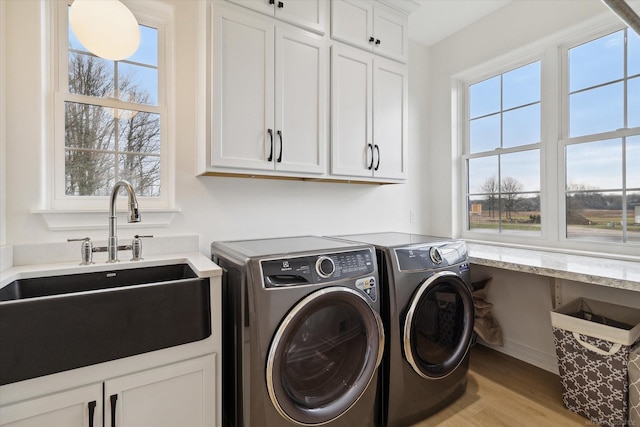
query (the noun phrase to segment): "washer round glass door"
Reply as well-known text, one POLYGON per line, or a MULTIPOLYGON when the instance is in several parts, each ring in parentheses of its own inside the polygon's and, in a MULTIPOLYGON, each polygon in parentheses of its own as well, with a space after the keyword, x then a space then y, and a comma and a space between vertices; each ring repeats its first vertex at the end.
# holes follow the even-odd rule
POLYGON ((384 333, 380 317, 360 293, 345 287, 328 287, 310 294, 293 307, 281 323, 273 338, 268 356, 266 378, 269 397, 280 414, 290 421, 300 425, 317 425, 326 423, 345 413, 357 402, 369 385, 381 361, 384 347, 384 333))
POLYGON ((474 316, 474 308, 472 295, 466 283, 454 273, 449 271, 442 271, 431 276, 421 283, 411 300, 405 317, 403 346, 406 359, 417 373, 424 378, 438 379, 448 375, 459 366, 468 351, 473 330, 474 316))

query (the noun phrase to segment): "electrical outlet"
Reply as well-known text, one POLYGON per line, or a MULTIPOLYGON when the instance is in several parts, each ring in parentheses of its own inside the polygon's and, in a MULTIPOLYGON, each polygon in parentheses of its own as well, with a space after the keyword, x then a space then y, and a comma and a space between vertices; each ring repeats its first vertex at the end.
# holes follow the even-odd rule
POLYGON ((410 222, 411 224, 415 224, 416 222, 416 215, 414 211, 412 210, 410 210, 410 222))

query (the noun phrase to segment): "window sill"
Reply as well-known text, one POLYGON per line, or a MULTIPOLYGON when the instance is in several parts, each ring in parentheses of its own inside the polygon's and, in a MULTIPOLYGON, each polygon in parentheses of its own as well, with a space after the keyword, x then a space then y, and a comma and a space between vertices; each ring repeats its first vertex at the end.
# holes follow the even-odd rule
MULTIPOLYGON (((108 212, 103 210, 81 211, 59 210, 32 210, 32 214, 40 214, 51 231, 64 231, 85 230, 108 229, 108 212)), ((169 226, 173 219, 176 213, 180 212, 180 209, 148 209, 141 212, 142 221, 138 223, 128 223, 126 219, 127 215, 126 211, 121 211, 117 212, 118 224, 118 228, 165 228, 169 226)))
POLYGON ((559 279, 563 279, 616 288, 640 291, 640 265, 636 258, 614 259, 608 258, 599 254, 557 252, 550 250, 526 248, 493 244, 468 242, 469 260, 473 264, 527 273, 559 279))

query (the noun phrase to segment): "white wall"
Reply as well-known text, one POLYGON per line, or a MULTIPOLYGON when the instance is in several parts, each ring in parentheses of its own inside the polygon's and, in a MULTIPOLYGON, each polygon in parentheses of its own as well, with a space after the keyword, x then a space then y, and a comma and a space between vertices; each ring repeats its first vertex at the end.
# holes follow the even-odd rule
MULTIPOLYGON (((176 130, 176 206, 181 210, 167 228, 143 229, 144 234, 165 235, 196 234, 200 236, 200 248, 203 253, 209 254, 209 243, 214 240, 314 234, 320 235, 391 230, 421 232, 426 222, 423 188, 426 174, 423 162, 427 137, 425 125, 427 80, 426 81, 427 48, 417 44, 410 45, 409 116, 409 184, 383 186, 195 176, 196 58, 196 1, 176 1, 176 24, 177 44, 174 48, 177 79, 176 130), (410 223, 410 210, 416 211, 416 223, 410 223)), ((12 244, 43 242, 60 242, 71 236, 76 237, 87 235, 96 240, 106 240, 106 230, 87 230, 72 232, 50 231, 39 214, 31 212, 45 207, 44 181, 47 171, 42 167, 50 140, 44 132, 44 107, 48 101, 41 72, 44 66, 41 21, 43 15, 41 2, 12 0, 7 3, 7 29, 10 41, 7 51, 7 102, 11 107, 7 112, 7 212, 7 243, 12 244)), ((119 237, 126 240, 136 233, 136 229, 120 230, 119 237)), ((145 206, 140 204, 143 220, 145 206)), ((105 200, 105 227, 107 205, 105 200)))
POLYGON ((5 3, 0 1, 0 247, 6 243, 6 190, 6 132, 5 73, 6 64, 5 47, 5 41, 6 37, 5 32, 6 25, 5 20, 5 3))

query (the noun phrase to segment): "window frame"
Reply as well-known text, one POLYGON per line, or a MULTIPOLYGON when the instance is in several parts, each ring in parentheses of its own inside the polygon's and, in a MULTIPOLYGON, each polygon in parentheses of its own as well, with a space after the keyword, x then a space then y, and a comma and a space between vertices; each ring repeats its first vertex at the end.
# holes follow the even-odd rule
MULTIPOLYGON (((562 161, 562 175, 558 175, 563 179, 558 181, 559 239, 562 244, 573 247, 575 241, 594 248, 598 246, 600 250, 604 248, 617 252, 616 248, 635 247, 640 249, 640 244, 625 242, 610 242, 591 240, 584 241, 567 238, 567 227, 566 214, 567 210, 566 189, 566 150, 568 146, 615 139, 622 139, 640 135, 640 127, 632 128, 623 128, 616 130, 571 137, 569 134, 570 130, 570 98, 569 65, 569 51, 573 48, 627 28, 625 25, 618 24, 605 27, 586 35, 579 36, 559 45, 558 49, 562 62, 562 76, 560 97, 562 113, 562 118, 557 145, 557 151, 562 161)), ((627 183, 623 181, 621 192, 627 190, 627 183)), ((627 118, 626 104, 623 113, 625 122, 627 118)), ((624 81, 626 86, 628 79, 625 71, 624 81)))
MULTIPOLYGON (((108 107, 121 107, 126 103, 108 98, 98 99, 68 92, 68 7, 72 2, 68 0, 56 0, 52 14, 52 35, 53 45, 51 58, 52 78, 52 125, 53 149, 49 148, 49 170, 47 188, 49 211, 89 211, 104 210, 108 205, 109 196, 69 196, 65 194, 65 101, 84 102, 91 100, 90 104, 108 107)), ((139 203, 147 209, 173 209, 175 200, 174 178, 175 174, 174 148, 175 142, 174 130, 173 86, 172 46, 173 34, 173 10, 167 5, 163 5, 156 2, 137 2, 127 5, 140 24, 155 28, 158 32, 158 106, 136 104, 136 110, 157 113, 160 121, 160 195, 156 197, 137 196, 139 203)))
POLYGON ((507 243, 522 243, 523 236, 519 234, 481 231, 470 230, 467 204, 468 186, 468 160, 470 159, 508 154, 536 149, 540 149, 540 194, 541 232, 537 234, 525 235, 525 239, 538 246, 545 237, 546 231, 546 216, 543 212, 545 204, 543 197, 545 153, 545 109, 546 101, 544 80, 545 76, 545 50, 538 47, 533 47, 520 52, 498 58, 457 75, 453 77, 453 82, 456 102, 458 106, 458 115, 453 127, 453 138, 457 143, 458 149, 459 189, 458 216, 458 234, 463 238, 470 241, 502 242, 507 243), (541 72, 541 105, 540 142, 517 147, 499 148, 491 152, 470 153, 470 110, 469 89, 472 85, 533 63, 540 60, 541 72), (462 124, 459 129, 454 126, 456 121, 462 124))
MULTIPOLYGON (((452 99, 452 140, 455 163, 454 184, 458 191, 453 204, 454 214, 457 219, 454 223, 454 234, 468 241, 512 245, 527 247, 538 247, 570 253, 617 255, 638 255, 640 248, 639 244, 574 240, 566 238, 566 202, 565 193, 566 161, 564 149, 569 126, 568 49, 625 28, 624 24, 609 14, 599 16, 461 72, 451 77, 452 99), (468 173, 466 163, 467 159, 474 156, 469 154, 469 106, 468 87, 473 84, 512 70, 537 60, 541 60, 541 94, 540 197, 541 235, 512 236, 508 234, 480 232, 468 229, 467 188, 468 173)), ((605 133, 592 140, 605 140, 613 134, 605 133)), ((615 137, 621 137, 614 132, 615 137)))
MULTIPOLYGON (((511 63, 499 72, 489 73, 485 76, 462 82, 462 88, 464 95, 464 120, 465 124, 462 157, 463 167, 462 165, 463 175, 462 183, 464 190, 463 199, 463 206, 468 206, 468 198, 471 194, 468 184, 469 172, 469 160, 481 158, 489 158, 496 157, 498 161, 498 176, 499 194, 504 194, 501 189, 500 162, 500 156, 516 153, 521 153, 537 149, 540 153, 540 162, 542 166, 543 127, 542 118, 543 112, 542 91, 542 60, 538 53, 530 55, 529 59, 511 63), (475 119, 470 118, 470 105, 469 88, 473 85, 495 77, 501 76, 515 70, 532 64, 540 61, 540 79, 541 85, 540 102, 540 142, 513 147, 498 147, 493 150, 474 153, 470 153, 470 122, 475 119)), ((504 233, 500 224, 497 233, 482 231, 474 231, 470 229, 468 210, 464 214, 464 221, 462 225, 464 231, 482 236, 487 235, 516 235, 516 233, 504 233)), ((522 106, 506 109, 501 107, 497 114, 501 115, 501 124, 503 124, 504 114, 522 106)), ((535 238, 542 235, 544 227, 541 222, 541 232, 534 234, 517 234, 528 238, 535 238)), ((540 173, 540 188, 537 193, 542 194, 542 173, 540 173)), ((520 194, 529 194, 536 193, 535 191, 521 191, 520 194)), ((501 141, 504 130, 501 125, 501 141)))

